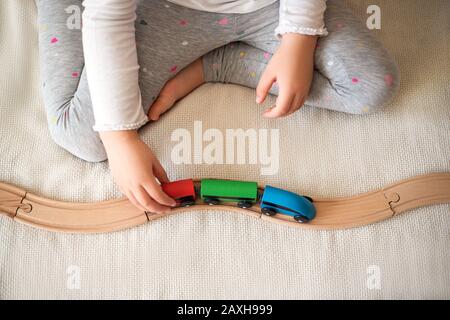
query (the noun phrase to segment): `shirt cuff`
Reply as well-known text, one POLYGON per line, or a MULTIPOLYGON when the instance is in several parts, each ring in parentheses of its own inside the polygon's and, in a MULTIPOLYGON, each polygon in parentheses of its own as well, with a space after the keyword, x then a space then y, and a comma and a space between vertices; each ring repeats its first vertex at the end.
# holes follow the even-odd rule
POLYGON ((93 126, 93 130, 96 131, 112 131, 131 130, 138 129, 144 125, 149 121, 148 117, 143 114, 142 115, 143 119, 137 122, 133 123, 129 123, 109 124, 105 124, 97 123, 93 126))
POLYGON ((326 36, 328 35, 328 31, 325 27, 317 28, 313 28, 300 26, 292 24, 284 23, 285 24, 280 24, 275 30, 275 36, 280 39, 282 35, 288 33, 295 33, 314 36, 314 35, 321 36, 326 36))

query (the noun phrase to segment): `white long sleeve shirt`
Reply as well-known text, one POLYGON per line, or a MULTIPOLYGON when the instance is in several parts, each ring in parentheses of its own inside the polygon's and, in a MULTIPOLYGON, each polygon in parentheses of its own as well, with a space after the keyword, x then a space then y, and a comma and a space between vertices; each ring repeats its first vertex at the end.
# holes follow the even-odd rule
MULTIPOLYGON (((85 8, 83 15, 83 43, 86 69, 96 124, 92 127, 95 131, 126 130, 137 129, 149 121, 143 110, 141 96, 138 83, 138 73, 139 69, 135 39, 136 0, 84 0, 83 4, 85 8)), ((328 34, 324 24, 324 13, 326 9, 326 0, 169 0, 172 3, 198 10, 220 13, 246 13, 255 11, 276 2, 280 1, 280 14, 279 25, 275 31, 276 37, 286 33, 297 33, 323 36, 328 34)))

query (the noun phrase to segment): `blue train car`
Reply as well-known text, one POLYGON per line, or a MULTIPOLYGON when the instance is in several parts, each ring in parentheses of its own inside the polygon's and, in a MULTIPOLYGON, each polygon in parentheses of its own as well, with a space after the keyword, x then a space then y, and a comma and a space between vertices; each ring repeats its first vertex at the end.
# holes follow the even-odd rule
POLYGON ((281 189, 267 185, 262 196, 260 205, 262 213, 269 216, 279 213, 291 216, 298 222, 305 223, 310 221, 316 217, 316 210, 312 202, 313 202, 311 198, 303 196, 281 189))

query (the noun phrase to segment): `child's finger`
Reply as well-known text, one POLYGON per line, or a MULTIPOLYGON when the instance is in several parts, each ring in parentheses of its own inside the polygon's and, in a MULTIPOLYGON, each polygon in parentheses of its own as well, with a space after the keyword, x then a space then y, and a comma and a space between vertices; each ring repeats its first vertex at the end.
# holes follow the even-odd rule
POLYGON ((259 104, 263 103, 267 96, 272 86, 276 79, 275 76, 271 75, 266 71, 267 72, 264 72, 259 81, 258 85, 256 89, 256 102, 259 104))
POLYGON ((154 102, 150 108, 148 115, 149 119, 154 121, 158 120, 161 114, 162 114, 169 109, 174 103, 173 99, 170 98, 166 96, 159 96, 155 102, 154 102))
POLYGON ((168 207, 161 205, 163 204, 158 203, 158 200, 153 198, 149 191, 144 187, 146 186, 141 186, 134 190, 134 195, 141 205, 141 206, 145 207, 147 212, 148 211, 158 213, 164 213, 169 211, 170 209, 168 207))
POLYGON ((147 191, 150 196, 160 204, 162 205, 169 206, 174 206, 176 205, 176 201, 168 196, 166 193, 164 193, 160 185, 153 179, 143 184, 144 189, 147 191))
POLYGON ((131 203, 140 210, 145 211, 147 211, 147 209, 142 206, 133 195, 131 192, 127 191, 128 192, 124 192, 124 193, 131 203))
POLYGON ((294 99, 289 112, 287 115, 287 116, 297 111, 302 107, 304 103, 304 99, 303 95, 296 95, 294 99))
POLYGON ((153 165, 154 174, 161 184, 162 183, 166 183, 170 181, 165 170, 158 160, 155 158, 153 165))
POLYGON ((159 117, 163 111, 164 107, 164 104, 159 97, 158 97, 156 101, 151 105, 148 115, 149 119, 155 121, 159 119, 159 117))
POLYGON ((263 115, 266 117, 271 118, 275 118, 279 117, 284 116, 288 113, 292 104, 292 102, 295 96, 286 92, 281 91, 276 101, 276 104, 274 108, 269 109, 265 111, 263 115))

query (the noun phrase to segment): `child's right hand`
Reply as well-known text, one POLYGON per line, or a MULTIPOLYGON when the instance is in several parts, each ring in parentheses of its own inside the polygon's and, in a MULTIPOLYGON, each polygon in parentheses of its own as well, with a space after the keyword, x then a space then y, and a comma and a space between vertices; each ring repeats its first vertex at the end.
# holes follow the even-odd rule
POLYGON ((148 211, 156 213, 164 213, 170 211, 170 207, 175 206, 176 201, 163 192, 161 187, 156 178, 162 183, 168 182, 169 180, 163 167, 147 145, 141 140, 135 130, 128 130, 124 131, 111 131, 99 132, 108 155, 109 165, 113 176, 120 189, 137 208, 144 211, 148 211))
POLYGON ((274 107, 266 110, 263 115, 269 118, 276 118, 289 115, 296 111, 302 107, 307 96, 308 96, 313 78, 314 58, 314 54, 317 41, 317 36, 312 36, 293 33, 288 33, 283 35, 280 45, 267 66, 260 80, 256 90, 257 96, 256 102, 260 104, 265 100, 273 84, 277 81, 279 88, 279 93, 274 107))

